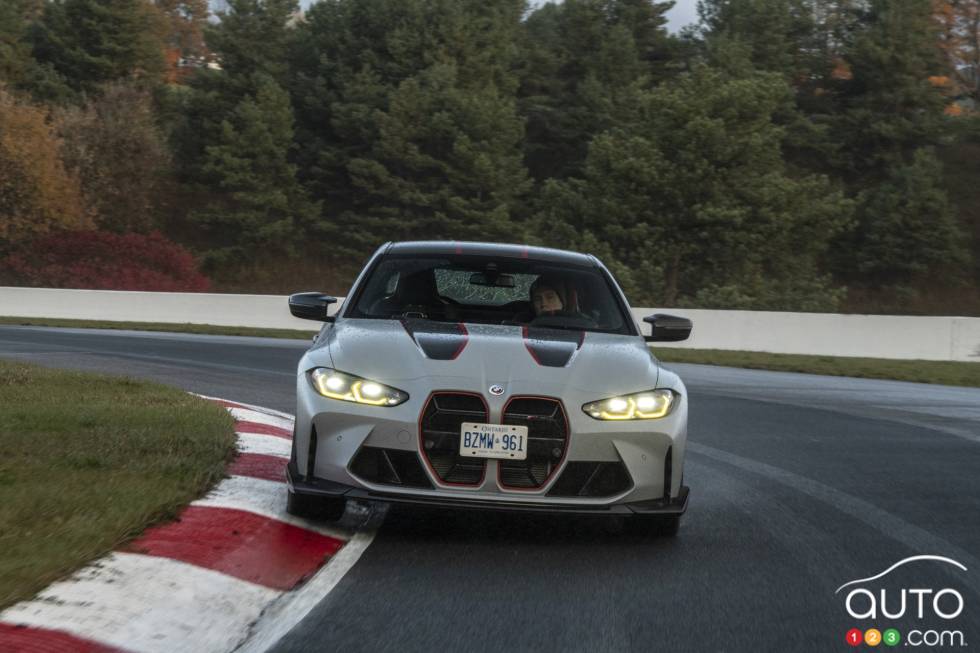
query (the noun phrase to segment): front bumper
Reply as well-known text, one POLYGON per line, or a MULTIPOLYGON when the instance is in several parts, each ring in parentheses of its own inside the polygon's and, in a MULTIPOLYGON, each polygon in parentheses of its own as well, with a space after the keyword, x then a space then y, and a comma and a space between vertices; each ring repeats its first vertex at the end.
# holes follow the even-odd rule
POLYGON ((300 495, 351 499, 369 502, 392 503, 453 509, 477 509, 494 511, 607 516, 654 515, 671 516, 682 515, 687 509, 689 490, 688 486, 681 486, 677 495, 668 500, 663 498, 650 500, 607 504, 567 504, 507 501, 500 498, 489 499, 448 497, 440 495, 404 494, 361 488, 319 478, 307 480, 298 474, 293 461, 287 467, 287 481, 290 491, 300 495))
MULTIPOLYGON (((619 504, 640 504, 680 496, 686 434, 686 402, 681 402, 672 414, 660 420, 610 423, 594 420, 580 410, 568 410, 569 406, 577 407, 590 392, 576 396, 565 389, 562 401, 570 429, 562 459, 556 458, 547 479, 536 487, 521 488, 507 484, 500 461, 487 459, 482 474, 476 473, 463 485, 437 474, 427 451, 421 419, 430 397, 445 391, 417 394, 403 405, 382 409, 322 398, 310 389, 304 378, 299 386, 293 459, 298 480, 322 479, 379 496, 404 495, 407 502, 419 497, 429 502, 431 494, 466 505, 488 501, 534 505, 548 504, 558 509, 581 504, 587 511, 619 504), (414 467, 423 466, 419 473, 408 473, 416 482, 396 485, 365 472, 359 465, 362 453, 381 452, 413 461, 414 467), (619 481, 600 492, 578 492, 579 486, 565 484, 581 474, 589 475, 588 465, 612 465, 620 468, 619 481)), ((532 394, 519 386, 511 397, 484 397, 489 405, 489 415, 467 421, 501 423, 508 401, 532 394)), ((397 469, 400 476, 413 470, 397 469)), ((561 396, 557 391, 541 395, 561 396)), ((456 423, 449 430, 459 432, 456 423)))

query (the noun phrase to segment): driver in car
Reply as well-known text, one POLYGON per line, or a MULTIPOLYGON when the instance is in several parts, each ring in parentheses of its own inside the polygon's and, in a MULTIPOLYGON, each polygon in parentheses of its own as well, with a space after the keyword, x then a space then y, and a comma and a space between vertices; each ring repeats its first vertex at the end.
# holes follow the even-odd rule
POLYGON ((539 277, 530 287, 530 296, 531 304, 534 315, 529 323, 534 324, 568 327, 595 328, 597 323, 582 311, 579 301, 580 295, 572 282, 554 278, 539 277))
POLYGON ((546 282, 541 282, 539 279, 531 288, 531 301, 535 316, 552 315, 564 309, 564 303, 557 290, 546 282))

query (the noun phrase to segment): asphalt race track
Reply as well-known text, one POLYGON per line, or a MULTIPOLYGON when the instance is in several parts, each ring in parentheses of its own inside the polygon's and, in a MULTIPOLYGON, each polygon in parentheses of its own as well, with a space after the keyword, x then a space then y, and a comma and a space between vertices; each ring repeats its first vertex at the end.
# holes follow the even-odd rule
MULTIPOLYGON (((677 365, 690 391, 690 431, 685 483, 691 487, 691 504, 677 539, 652 539, 623 534, 620 524, 604 518, 567 518, 395 510, 389 512, 373 544, 332 593, 279 644, 280 651, 749 651, 845 651, 848 629, 897 628, 905 650, 959 650, 980 647, 980 390, 902 383, 677 365), (842 583, 875 575, 916 554, 942 556, 959 562, 967 571, 936 561, 913 562, 866 587, 888 593, 888 610, 894 614, 906 588, 955 589, 963 599, 963 612, 948 620, 934 614, 931 598, 921 619, 910 596, 907 610, 895 618, 857 619, 845 612, 842 583), (912 630, 960 631, 966 646, 910 646, 912 630)), ((307 345, 305 341, 0 326, 0 356, 54 366, 134 375, 217 396, 292 412, 295 364, 307 345)), ((941 612, 948 615, 956 606, 948 593, 941 612)))

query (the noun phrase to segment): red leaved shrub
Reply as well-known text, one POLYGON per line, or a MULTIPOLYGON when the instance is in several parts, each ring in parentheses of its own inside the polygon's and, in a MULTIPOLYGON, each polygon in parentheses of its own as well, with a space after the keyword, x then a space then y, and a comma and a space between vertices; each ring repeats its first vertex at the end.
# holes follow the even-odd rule
POLYGON ((18 249, 0 261, 0 279, 11 285, 38 287, 145 291, 206 291, 210 281, 198 271, 197 263, 189 251, 156 232, 148 234, 119 234, 97 231, 62 231, 45 235, 18 249))

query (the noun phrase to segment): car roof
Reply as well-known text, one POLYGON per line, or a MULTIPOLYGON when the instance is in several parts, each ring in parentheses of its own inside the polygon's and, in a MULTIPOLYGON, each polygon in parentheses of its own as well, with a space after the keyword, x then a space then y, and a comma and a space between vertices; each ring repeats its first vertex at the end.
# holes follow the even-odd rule
POLYGON ((521 258, 583 266, 596 266, 595 261, 590 255, 564 250, 516 244, 457 241, 407 241, 403 242, 390 243, 386 253, 398 255, 466 255, 511 258, 521 258))

